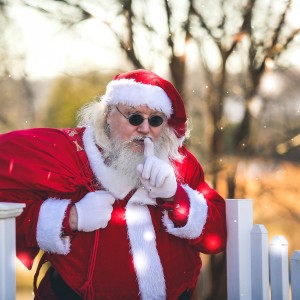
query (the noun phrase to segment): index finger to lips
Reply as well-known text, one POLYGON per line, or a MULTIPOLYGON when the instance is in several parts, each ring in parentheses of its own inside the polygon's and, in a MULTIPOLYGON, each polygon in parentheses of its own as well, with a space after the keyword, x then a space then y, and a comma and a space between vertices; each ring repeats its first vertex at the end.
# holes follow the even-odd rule
POLYGON ((146 158, 154 155, 154 145, 151 139, 149 138, 145 138, 144 143, 144 155, 146 158))
POLYGON ((150 157, 146 158, 145 162, 144 162, 142 174, 142 178, 147 180, 150 179, 151 174, 154 161, 153 155, 152 157, 150 157))

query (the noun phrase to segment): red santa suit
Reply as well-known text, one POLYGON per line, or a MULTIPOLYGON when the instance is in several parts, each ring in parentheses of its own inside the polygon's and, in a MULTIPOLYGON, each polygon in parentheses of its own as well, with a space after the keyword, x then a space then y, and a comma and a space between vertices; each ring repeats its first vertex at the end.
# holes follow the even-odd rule
POLYGON ((68 285, 82 297, 87 279, 89 266, 95 238, 95 232, 76 232, 72 237, 64 236, 62 226, 66 210, 69 204, 80 200, 88 192, 99 188, 108 190, 118 199, 115 203, 111 219, 106 228, 99 230, 99 241, 96 253, 92 282, 95 299, 162 299, 177 299, 183 292, 194 288, 200 271, 201 263, 199 252, 214 253, 224 250, 226 233, 224 202, 222 198, 205 183, 202 170, 194 157, 183 147, 180 152, 185 155, 184 161, 176 166, 180 176, 174 203, 165 208, 163 204, 148 197, 143 188, 130 195, 131 189, 126 183, 126 178, 119 182, 114 181, 114 170, 104 164, 101 153, 95 144, 91 128, 60 130, 51 129, 35 129, 12 132, 1 136, 0 175, 0 201, 27 203, 23 214, 17 218, 17 254, 27 267, 31 268, 34 258, 40 249, 46 252, 48 260, 68 285))
MULTIPOLYGON (((225 250, 226 238, 225 203, 221 196, 207 185, 200 165, 192 154, 183 146, 179 151, 184 157, 183 162, 175 162, 177 181, 177 189, 173 202, 165 202, 160 199, 151 199, 144 188, 135 189, 126 176, 117 175, 116 170, 106 165, 102 156, 101 150, 96 144, 93 127, 65 129, 33 129, 17 131, 1 135, 0 140, 0 201, 27 203, 24 211, 17 219, 17 255, 28 268, 32 267, 33 261, 40 249, 44 251, 46 258, 68 286, 84 299, 177 299, 184 292, 194 290, 201 267, 199 252, 211 254, 225 250), (64 232, 64 225, 71 205, 80 201, 89 191, 105 190, 110 192, 116 199, 110 221, 106 227, 92 232, 77 232, 70 234, 64 232)), ((48 272, 40 285, 38 294, 43 299, 57 299, 52 290, 48 272)))

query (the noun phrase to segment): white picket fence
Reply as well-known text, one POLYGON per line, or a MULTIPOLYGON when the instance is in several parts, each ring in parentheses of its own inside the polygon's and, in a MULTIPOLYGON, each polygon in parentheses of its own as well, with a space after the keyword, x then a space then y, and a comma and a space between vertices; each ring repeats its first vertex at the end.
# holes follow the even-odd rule
POLYGON ((226 199, 227 228, 228 232, 227 253, 227 291, 229 300, 237 300, 241 299, 246 300, 265 300, 269 299, 276 300, 286 300, 291 299, 296 300, 300 300, 300 251, 295 251, 290 260, 289 265, 288 250, 288 243, 283 236, 278 236, 274 237, 269 246, 268 241, 268 233, 266 229, 263 225, 253 225, 253 213, 252 200, 248 199, 226 199))
MULTIPOLYGON (((293 300, 300 300, 300 251, 296 251, 291 258, 289 269, 288 250, 288 244, 285 238, 281 236, 275 237, 268 246, 268 233, 263 225, 253 225, 253 211, 252 200, 248 199, 228 199, 226 202, 227 226, 228 233, 227 252, 227 280, 228 300, 265 300, 269 299, 276 300, 288 300, 290 293, 293 300)), ((0 300, 16 300, 16 267, 15 256, 16 252, 15 229, 15 218, 22 213, 25 204, 7 203, 0 203, 0 300)))

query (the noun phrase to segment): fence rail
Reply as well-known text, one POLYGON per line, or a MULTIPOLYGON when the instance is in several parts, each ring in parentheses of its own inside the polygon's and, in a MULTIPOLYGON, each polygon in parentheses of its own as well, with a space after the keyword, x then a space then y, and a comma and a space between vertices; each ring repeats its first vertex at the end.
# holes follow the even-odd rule
MULTIPOLYGON (((289 288, 291 287, 292 300, 300 300, 300 251, 295 251, 290 260, 290 271, 289 269, 288 252, 288 244, 285 238, 281 236, 275 237, 268 245, 268 233, 266 229, 263 225, 253 225, 253 208, 251 199, 226 199, 226 207, 228 236, 227 247, 227 288, 228 300, 266 300, 270 298, 270 294, 272 300, 289 300, 289 288), (289 283, 289 271, 291 274, 289 283)), ((0 300, 14 300, 16 297, 16 266, 15 259, 16 251, 15 228, 15 218, 21 214, 25 205, 14 203, 0 203, 0 300)))
POLYGON ((227 199, 226 204, 228 239, 227 246, 227 291, 229 300, 261 300, 266 300, 271 298, 273 300, 288 300, 290 296, 290 287, 293 300, 300 300, 300 251, 295 251, 290 261, 290 271, 289 269, 288 246, 287 240, 282 236, 277 236, 273 238, 270 244, 268 244, 268 233, 266 229, 263 225, 252 225, 252 219, 253 211, 251 199, 227 199), (289 283, 289 270, 291 276, 291 284, 289 283))

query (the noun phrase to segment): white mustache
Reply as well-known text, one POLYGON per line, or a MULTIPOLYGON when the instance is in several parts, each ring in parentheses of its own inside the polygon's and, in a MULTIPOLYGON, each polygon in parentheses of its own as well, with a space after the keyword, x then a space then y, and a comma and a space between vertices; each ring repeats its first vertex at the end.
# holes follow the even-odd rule
POLYGON ((147 138, 149 138, 153 143, 153 138, 149 136, 137 136, 135 137, 131 139, 130 139, 128 143, 136 141, 143 141, 147 138))

